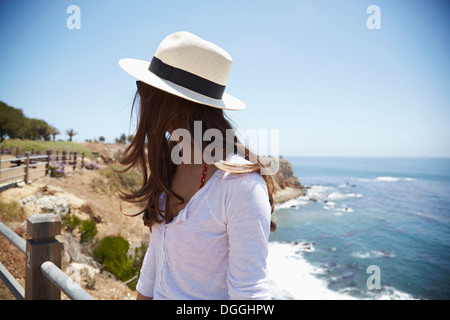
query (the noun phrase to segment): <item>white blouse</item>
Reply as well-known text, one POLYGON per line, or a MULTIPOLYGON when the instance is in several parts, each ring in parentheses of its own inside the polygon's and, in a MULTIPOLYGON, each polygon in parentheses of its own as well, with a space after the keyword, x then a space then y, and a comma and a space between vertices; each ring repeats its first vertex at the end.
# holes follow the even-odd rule
MULTIPOLYGON (((215 300, 236 299, 270 299, 267 280, 266 263, 268 251, 268 239, 270 231, 271 210, 265 181, 258 173, 232 174, 217 170, 204 186, 192 197, 183 210, 169 223, 153 224, 150 244, 144 259, 136 290, 143 295, 157 299, 172 299, 176 300, 189 299, 215 300)), ((230 162, 241 162, 247 161, 236 154, 226 160, 230 162)))

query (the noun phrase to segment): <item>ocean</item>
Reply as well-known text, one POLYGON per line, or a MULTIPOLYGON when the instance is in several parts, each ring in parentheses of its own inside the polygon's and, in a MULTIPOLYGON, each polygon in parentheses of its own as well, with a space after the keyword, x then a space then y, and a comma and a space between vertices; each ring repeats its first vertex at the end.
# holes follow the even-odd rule
POLYGON ((421 299, 430 300, 450 298, 450 159, 411 158, 324 158, 289 157, 295 173, 306 188, 306 195, 277 205, 274 214, 278 229, 269 236, 268 270, 273 299, 421 299))

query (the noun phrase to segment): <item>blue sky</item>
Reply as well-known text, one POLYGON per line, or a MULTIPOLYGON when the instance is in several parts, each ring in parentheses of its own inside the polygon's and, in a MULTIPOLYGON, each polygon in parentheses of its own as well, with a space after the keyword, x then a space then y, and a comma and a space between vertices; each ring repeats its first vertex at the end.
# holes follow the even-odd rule
POLYGON ((0 100, 23 111, 27 117, 42 119, 57 127, 63 133, 56 138, 66 139, 65 130, 76 130, 75 142, 104 136, 109 143, 122 133, 133 134, 134 121, 130 122, 131 103, 135 90, 135 80, 118 67, 117 61, 125 57, 150 60, 162 39, 169 34, 181 30, 189 31, 217 44, 229 52, 234 60, 226 91, 247 103, 245 111, 226 113, 234 120, 236 128, 253 129, 280 129, 280 154, 288 156, 315 156, 450 157, 450 5, 449 1, 380 0, 216 1, 143 1, 137 0, 55 1, 0 1, 0 100), (66 27, 67 9, 72 3, 80 7, 81 29, 72 31, 66 27), (370 15, 365 11, 369 5, 378 5, 381 13, 381 29, 368 30, 366 22, 370 15))

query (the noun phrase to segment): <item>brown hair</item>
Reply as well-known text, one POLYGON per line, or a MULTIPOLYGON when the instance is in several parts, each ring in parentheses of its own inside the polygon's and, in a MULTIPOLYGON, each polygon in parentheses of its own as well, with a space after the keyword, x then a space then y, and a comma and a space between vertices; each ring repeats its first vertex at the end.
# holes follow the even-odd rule
MULTIPOLYGON (((145 203, 145 208, 133 216, 143 213, 144 223, 150 227, 155 223, 160 223, 164 220, 167 224, 174 218, 174 214, 169 207, 169 198, 172 197, 183 203, 184 199, 170 188, 172 178, 176 169, 176 165, 171 159, 172 149, 178 144, 166 135, 170 128, 183 128, 194 134, 194 121, 202 121, 202 136, 205 131, 212 128, 218 129, 225 138, 227 129, 233 129, 230 123, 225 117, 223 110, 198 104, 165 92, 144 83, 138 81, 138 90, 134 98, 133 109, 137 103, 139 108, 136 133, 134 138, 124 152, 120 164, 127 166, 120 172, 125 172, 134 167, 139 167, 143 176, 143 184, 139 189, 128 194, 121 191, 120 198, 125 201, 135 203, 145 203), (160 196, 163 191, 166 195, 165 209, 164 216, 160 210, 160 196)), ((232 164, 221 161, 213 163, 217 168, 224 171, 238 174, 242 173, 255 172, 261 173, 262 164, 256 156, 247 148, 240 143, 237 137, 233 134, 232 141, 228 138, 224 146, 223 156, 226 157, 227 144, 231 143, 233 152, 245 155, 245 159, 256 159, 256 163, 248 164, 232 164)), ((275 186, 271 175, 262 175, 267 185, 270 204, 272 213, 274 208, 273 193, 275 186)), ((271 225, 271 231, 275 231, 276 225, 272 220, 271 225)), ((207 142, 203 142, 202 152, 206 146, 207 142)))

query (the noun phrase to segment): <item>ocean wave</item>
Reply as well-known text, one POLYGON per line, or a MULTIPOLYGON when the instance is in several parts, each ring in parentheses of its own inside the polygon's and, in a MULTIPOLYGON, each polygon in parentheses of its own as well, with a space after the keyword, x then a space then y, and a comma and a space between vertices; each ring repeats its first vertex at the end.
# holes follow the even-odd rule
POLYGON ((306 195, 309 199, 324 200, 328 197, 329 194, 333 192, 336 188, 326 186, 318 185, 313 185, 308 187, 306 191, 306 195))
MULTIPOLYGON (((307 252, 314 252, 314 245, 304 242, 291 242, 287 243, 275 242, 269 242, 269 252, 267 262, 269 284, 272 295, 272 299, 279 300, 348 300, 363 299, 386 300, 409 300, 415 298, 409 294, 388 286, 383 286, 379 289, 375 290, 363 290, 360 288, 350 287, 333 290, 328 287, 329 282, 335 282, 348 275, 330 276, 328 280, 320 279, 318 276, 327 274, 327 268, 319 268, 312 265, 305 260, 304 255, 307 252)), ((370 251, 368 252, 354 252, 355 255, 364 259, 369 256, 385 255, 380 251, 370 251)))
POLYGON ((272 295, 272 299, 281 300, 292 299, 296 300, 303 299, 328 300, 344 300, 355 299, 354 297, 331 290, 327 287, 326 281, 319 279, 315 275, 324 273, 325 270, 315 267, 308 263, 303 257, 301 249, 304 244, 269 242, 269 253, 267 262, 268 268, 269 286, 270 284, 272 295))
POLYGON ((386 257, 393 258, 395 257, 395 253, 391 253, 384 250, 379 251, 373 250, 369 251, 364 251, 352 252, 351 255, 356 258, 363 259, 373 258, 386 257))
POLYGON ((338 190, 334 187, 318 185, 313 185, 307 187, 305 191, 305 195, 275 205, 275 210, 282 209, 286 209, 293 208, 297 209, 304 206, 319 202, 324 204, 323 209, 326 210, 335 210, 337 215, 343 212, 353 212, 353 209, 347 206, 343 207, 338 207, 337 202, 347 199, 352 198, 360 198, 364 196, 359 193, 348 193, 342 192, 338 190))
POLYGON ((343 208, 334 208, 335 211, 346 212, 353 212, 355 211, 351 208, 347 207, 343 208))
POLYGON ((340 200, 350 198, 358 198, 362 197, 362 194, 356 193, 346 193, 336 192, 332 192, 332 193, 328 195, 328 199, 335 200, 340 200))
POLYGON ((311 202, 326 201, 327 196, 332 192, 333 188, 317 185, 309 186, 306 189, 305 195, 297 197, 297 198, 289 200, 285 202, 275 205, 275 209, 279 209, 298 208, 310 204, 311 202))
POLYGON ((364 292, 358 288, 352 287, 341 289, 338 291, 343 294, 354 295, 362 295, 365 297, 360 300, 418 300, 412 296, 412 295, 394 288, 390 286, 383 286, 379 289, 373 290, 369 290, 364 292))
POLYGON ((403 181, 412 181, 416 180, 415 178, 405 177, 406 178, 396 177, 386 176, 383 176, 375 178, 376 181, 392 182, 403 181))
POLYGON ((425 218, 429 220, 437 221, 442 222, 449 222, 449 219, 445 217, 441 217, 437 215, 425 213, 423 212, 416 212, 417 215, 425 218))
POLYGON ((317 201, 321 201, 329 203, 332 202, 329 200, 340 200, 350 198, 358 198, 362 197, 362 194, 356 193, 345 193, 340 191, 333 187, 323 186, 318 185, 314 185, 307 188, 306 194, 303 198, 317 201))
POLYGON ((386 286, 382 287, 379 293, 373 292, 368 292, 369 296, 375 298, 373 299, 382 300, 417 300, 413 296, 407 293, 398 290, 392 287, 386 286))
POLYGON ((324 210, 330 210, 335 211, 335 215, 340 216, 344 213, 349 212, 347 213, 354 212, 354 210, 353 209, 349 207, 339 208, 334 207, 334 205, 328 205, 330 203, 326 203, 328 204, 324 206, 323 207, 324 210))
POLYGON ((275 205, 275 209, 281 209, 294 208, 298 208, 303 205, 307 205, 309 202, 309 200, 302 198, 304 197, 300 197, 298 198, 292 199, 282 203, 278 204, 275 205))

